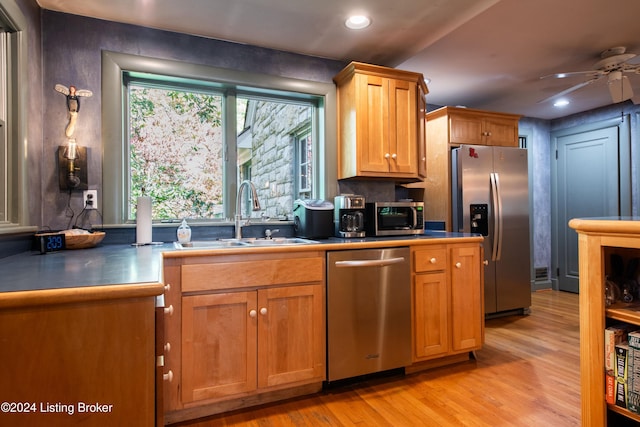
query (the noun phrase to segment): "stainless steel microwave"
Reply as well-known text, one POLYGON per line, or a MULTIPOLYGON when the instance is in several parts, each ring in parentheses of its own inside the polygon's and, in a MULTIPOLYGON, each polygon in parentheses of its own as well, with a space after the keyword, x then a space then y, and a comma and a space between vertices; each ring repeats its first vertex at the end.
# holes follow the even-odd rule
POLYGON ((423 234, 424 230, 424 202, 409 202, 401 201, 399 202, 382 202, 366 203, 365 210, 365 227, 367 236, 389 236, 423 234))

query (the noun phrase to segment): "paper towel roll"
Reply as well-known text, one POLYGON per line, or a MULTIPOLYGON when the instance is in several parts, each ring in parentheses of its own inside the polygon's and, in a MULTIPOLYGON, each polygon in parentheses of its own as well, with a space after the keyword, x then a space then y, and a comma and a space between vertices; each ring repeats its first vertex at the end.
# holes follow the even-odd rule
POLYGON ((152 211, 151 198, 147 196, 142 196, 137 198, 136 227, 136 244, 148 244, 152 243, 152 211))

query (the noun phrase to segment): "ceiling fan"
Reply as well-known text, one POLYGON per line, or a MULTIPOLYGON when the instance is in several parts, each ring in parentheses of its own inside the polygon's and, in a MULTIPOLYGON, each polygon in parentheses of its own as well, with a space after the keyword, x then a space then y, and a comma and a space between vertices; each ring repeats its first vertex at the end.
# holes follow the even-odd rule
POLYGON ((607 77, 607 82, 613 103, 618 103, 635 97, 628 77, 623 73, 633 73, 640 74, 640 64, 630 64, 628 61, 638 56, 633 53, 626 53, 626 47, 614 47, 603 51, 600 55, 600 60, 594 64, 592 70, 558 73, 548 75, 540 77, 540 79, 553 78, 564 78, 583 75, 587 77, 586 80, 567 89, 538 102, 541 103, 560 97, 607 77))

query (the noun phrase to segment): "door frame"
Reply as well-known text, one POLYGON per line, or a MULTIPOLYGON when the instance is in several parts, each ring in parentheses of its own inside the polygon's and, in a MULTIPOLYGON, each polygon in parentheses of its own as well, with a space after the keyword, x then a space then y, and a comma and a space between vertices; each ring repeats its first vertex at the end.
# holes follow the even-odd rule
POLYGON ((551 131, 550 136, 551 154, 550 158, 551 164, 551 258, 552 265, 550 274, 553 290, 559 290, 559 286, 557 273, 559 266, 559 234, 558 207, 557 174, 558 138, 613 127, 618 127, 618 152, 619 174, 619 216, 631 216, 632 210, 631 139, 631 119, 630 114, 623 114, 612 118, 558 130, 551 131))

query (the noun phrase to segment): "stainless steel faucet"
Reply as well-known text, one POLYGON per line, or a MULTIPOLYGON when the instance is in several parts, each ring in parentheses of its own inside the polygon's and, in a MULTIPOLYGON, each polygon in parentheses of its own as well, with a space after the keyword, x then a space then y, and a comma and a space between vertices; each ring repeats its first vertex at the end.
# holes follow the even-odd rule
POLYGON ((253 183, 248 180, 244 180, 241 184, 238 189, 236 201, 235 222, 235 239, 242 239, 242 232, 241 230, 243 225, 247 225, 242 223, 242 214, 241 201, 244 188, 248 186, 251 190, 252 206, 252 211, 257 211, 261 210, 261 208, 258 197, 256 189, 253 183))

